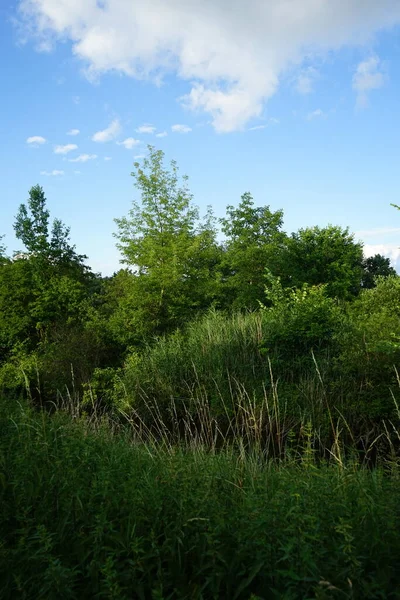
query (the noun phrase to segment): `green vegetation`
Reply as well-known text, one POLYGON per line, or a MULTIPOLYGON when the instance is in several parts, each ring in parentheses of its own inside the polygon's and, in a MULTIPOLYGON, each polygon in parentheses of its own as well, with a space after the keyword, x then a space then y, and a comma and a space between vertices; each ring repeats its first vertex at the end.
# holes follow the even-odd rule
POLYGON ((400 598, 399 482, 400 440, 400 279, 385 257, 364 258, 362 246, 347 229, 335 226, 306 228, 288 235, 283 229, 283 211, 255 205, 250 193, 243 194, 237 207, 229 205, 221 225, 222 241, 211 208, 201 220, 184 176, 181 182, 175 161, 167 169, 162 152, 150 147, 148 156, 132 173, 141 196, 126 217, 116 219, 116 237, 126 266, 109 278, 93 273, 71 243, 69 229, 56 218, 51 225, 43 188, 35 185, 18 211, 13 228, 24 249, 9 257, 0 235, 0 596, 6 598, 87 598, 192 599, 400 598))
POLYGON ((399 496, 400 484, 398 465, 394 462, 370 472, 352 463, 315 466, 307 432, 303 454, 278 463, 268 462, 261 452, 236 454, 226 447, 215 453, 199 447, 171 446, 166 438, 157 444, 145 440, 138 429, 112 434, 109 424, 71 418, 64 414, 34 413, 24 405, 1 403, 1 550, 0 594, 3 599, 26 598, 200 599, 313 598, 399 598, 400 580, 399 496))

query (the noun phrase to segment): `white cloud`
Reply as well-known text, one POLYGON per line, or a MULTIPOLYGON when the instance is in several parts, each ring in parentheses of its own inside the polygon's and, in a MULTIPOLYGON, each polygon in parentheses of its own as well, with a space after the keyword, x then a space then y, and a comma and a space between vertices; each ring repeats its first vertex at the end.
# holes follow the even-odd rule
POLYGON ((62 154, 64 155, 68 153, 77 149, 79 147, 75 144, 67 144, 65 145, 58 145, 54 147, 54 153, 57 154, 62 154))
POLYGON ((71 162, 82 162, 82 163, 86 162, 90 160, 93 160, 97 158, 97 155, 95 154, 90 154, 92 155, 86 154, 82 154, 77 157, 73 159, 68 159, 70 163, 71 162))
POLYGON ((82 172, 78 170, 74 170, 74 174, 76 175, 80 175, 81 173, 82 172))
POLYGON ((253 131, 262 130, 266 128, 270 125, 276 125, 280 123, 280 120, 276 118, 272 117, 271 116, 268 120, 267 124, 262 124, 248 128, 248 131, 253 131))
POLYGON ((192 130, 190 127, 182 124, 174 124, 176 125, 172 125, 171 130, 176 133, 182 133, 182 134, 191 132, 192 130))
POLYGON ((64 175, 64 171, 60 170, 53 170, 49 172, 47 171, 41 171, 40 174, 46 176, 62 176, 64 175))
POLYGON ((46 143, 46 139, 44 137, 40 136, 32 136, 27 138, 26 143, 35 147, 37 147, 46 143))
POLYGON ((108 161, 112 160, 112 157, 108 156, 105 156, 104 159, 104 161, 108 161))
MULTIPOLYGON (((275 93, 285 72, 292 71, 295 64, 299 69, 310 56, 317 58, 344 46, 370 44, 372 35, 384 28, 400 23, 400 0, 267 0, 250 0, 232 3, 227 0, 167 0, 111 0, 105 1, 85 0, 19 0, 20 15, 28 33, 36 35, 39 43, 53 44, 60 40, 70 40, 74 57, 82 60, 88 77, 97 77, 106 72, 115 72, 138 78, 152 78, 157 83, 165 73, 174 73, 189 86, 182 100, 189 109, 209 112, 215 131, 228 132, 243 128, 250 119, 259 117, 267 100, 275 93)), ((299 89, 308 90, 305 81, 299 89)))
POLYGON ((381 88, 384 83, 384 75, 382 71, 382 64, 378 57, 372 56, 359 64, 353 77, 353 88, 357 93, 357 98, 356 107, 362 108, 368 105, 368 93, 372 90, 381 88))
POLYGON ((71 136, 75 136, 80 134, 80 130, 78 129, 72 129, 67 132, 67 135, 71 136))
POLYGON ((166 131, 162 131, 164 132, 160 132, 156 134, 156 137, 161 138, 166 137, 168 135, 166 131))
POLYGON ((80 97, 78 96, 73 96, 72 100, 74 104, 78 105, 80 102, 80 97))
POLYGON ((114 139, 120 133, 121 129, 120 123, 118 119, 114 119, 106 129, 97 132, 92 136, 92 140, 96 142, 100 142, 101 143, 110 141, 114 139))
POLYGON ((143 159, 146 156, 142 154, 141 154, 139 155, 134 156, 134 159, 137 160, 143 159))
POLYGON ((309 121, 326 116, 324 112, 320 108, 308 113, 307 118, 309 121))
POLYGON ((117 142, 118 145, 122 145, 123 146, 127 149, 129 150, 133 148, 135 146, 141 143, 141 141, 133 138, 131 137, 129 137, 121 142, 117 142))
POLYGON ((356 237, 364 238, 368 237, 383 236, 392 234, 396 234, 400 233, 400 227, 383 227, 379 228, 376 228, 368 230, 364 230, 356 231, 355 234, 356 237))
POLYGON ((304 95, 310 94, 314 88, 314 84, 315 80, 318 76, 318 71, 314 67, 310 66, 308 68, 302 69, 296 78, 295 83, 295 88, 298 93, 304 95))
POLYGON ((396 269, 400 272, 400 251, 399 244, 365 244, 363 250, 366 257, 374 256, 376 254, 380 254, 390 259, 396 269))
POLYGON ((136 129, 136 132, 143 134, 152 134, 156 131, 156 127, 152 126, 154 125, 147 124, 143 124, 136 129))

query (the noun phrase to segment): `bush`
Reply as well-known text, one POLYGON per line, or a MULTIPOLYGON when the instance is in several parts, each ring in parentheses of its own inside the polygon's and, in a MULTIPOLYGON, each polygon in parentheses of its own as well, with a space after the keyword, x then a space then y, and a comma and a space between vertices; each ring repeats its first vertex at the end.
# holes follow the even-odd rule
POLYGON ((392 395, 398 396, 398 379, 396 371, 400 362, 400 278, 396 277, 378 278, 376 287, 362 292, 360 296, 348 309, 346 325, 337 337, 340 348, 340 353, 336 362, 336 369, 340 377, 343 390, 347 390, 348 399, 358 414, 376 420, 394 417, 395 405, 392 395))
POLYGON ((283 289, 278 278, 269 277, 270 286, 266 291, 267 299, 271 306, 262 306, 266 322, 262 351, 270 356, 275 374, 285 379, 289 374, 291 378, 300 376, 314 366, 313 354, 319 357, 334 354, 337 349, 334 338, 341 329, 343 321, 343 314, 337 302, 326 295, 326 286, 310 286, 306 284, 300 289, 283 289))

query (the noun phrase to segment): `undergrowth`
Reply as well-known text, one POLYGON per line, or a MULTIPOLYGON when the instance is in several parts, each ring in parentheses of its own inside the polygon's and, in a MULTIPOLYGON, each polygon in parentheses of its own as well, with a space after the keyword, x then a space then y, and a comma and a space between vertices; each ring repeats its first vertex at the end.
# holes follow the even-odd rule
POLYGON ((165 436, 151 437, 142 429, 115 425, 104 417, 88 418, 58 410, 52 414, 35 411, 26 404, 12 403, 3 399, 0 404, 0 598, 84 599, 89 598, 162 600, 173 599, 249 599, 346 598, 353 599, 400 598, 400 510, 400 476, 395 456, 372 470, 359 465, 343 448, 329 464, 321 461, 318 467, 314 459, 312 430, 306 428, 302 451, 290 452, 290 443, 282 460, 270 460, 261 447, 252 450, 237 438, 235 448, 228 442, 221 448, 209 448, 199 438, 197 444, 186 444, 184 437, 172 444, 165 436))

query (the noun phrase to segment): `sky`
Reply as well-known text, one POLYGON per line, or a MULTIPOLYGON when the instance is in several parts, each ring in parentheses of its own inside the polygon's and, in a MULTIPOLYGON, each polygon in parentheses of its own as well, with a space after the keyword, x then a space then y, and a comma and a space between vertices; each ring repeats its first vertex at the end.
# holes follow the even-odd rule
POLYGON ((203 214, 211 204, 217 217, 224 217, 227 204, 237 205, 243 192, 251 191, 256 205, 284 210, 284 230, 290 233, 303 227, 332 224, 348 227, 363 244, 366 256, 381 252, 400 270, 400 213, 390 203, 399 204, 400 150, 400 0, 141 0, 0 0, 0 47, 1 55, 0 134, 2 138, 0 227, 9 255, 23 248, 14 236, 13 223, 20 204, 27 201, 29 188, 38 183, 44 188, 52 218, 61 218, 71 229, 71 239, 80 254, 86 254, 93 270, 107 276, 118 270, 120 257, 116 246, 114 219, 127 215, 133 200, 141 200, 131 175, 134 163, 146 154, 148 143, 165 152, 166 162, 176 160, 182 174, 187 174, 194 200, 203 214))

